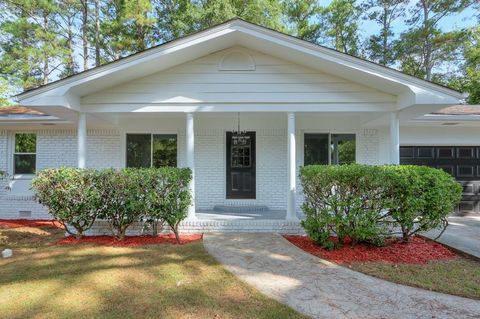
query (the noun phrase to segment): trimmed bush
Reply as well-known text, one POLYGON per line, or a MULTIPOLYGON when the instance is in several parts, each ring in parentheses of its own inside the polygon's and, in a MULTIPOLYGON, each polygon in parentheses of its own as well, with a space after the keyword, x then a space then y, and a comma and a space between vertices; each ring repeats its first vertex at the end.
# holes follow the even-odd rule
POLYGON ((384 177, 379 169, 373 166, 359 165, 319 165, 302 167, 300 174, 305 198, 303 208, 306 218, 302 223, 308 235, 315 241, 325 247, 330 249, 337 245, 342 245, 347 238, 351 239, 353 243, 362 242, 368 242, 376 244, 381 244, 388 233, 386 227, 379 223, 382 215, 381 213, 385 206, 384 189, 384 177), (331 234, 337 236, 338 242, 333 242, 330 238, 331 234))
POLYGON ((81 238, 84 232, 92 226, 98 215, 101 202, 100 193, 98 187, 98 176, 94 170, 89 170, 70 168, 62 168, 58 169, 47 169, 39 172, 33 180, 32 187, 36 191, 36 196, 39 202, 48 208, 50 214, 56 219, 62 223, 69 234, 75 235, 77 239, 81 238), (76 231, 74 234, 68 227, 73 227, 76 231))
POLYGON ((191 202, 191 196, 189 192, 188 185, 191 179, 191 170, 187 168, 176 168, 167 167, 161 168, 136 169, 136 168, 96 170, 71 168, 49 169, 39 172, 33 183, 33 187, 40 202, 46 206, 52 215, 66 226, 71 225, 76 229, 78 239, 93 225, 94 221, 98 218, 108 221, 113 234, 118 240, 123 240, 129 227, 134 223, 144 221, 152 225, 155 234, 157 234, 157 225, 167 224, 175 234, 179 242, 178 225, 187 215, 187 209, 191 202))
POLYGON ((461 197, 461 186, 448 174, 441 170, 418 166, 372 166, 353 164, 350 165, 308 166, 301 168, 300 176, 305 196, 303 208, 306 218, 302 223, 308 235, 319 244, 330 249, 343 244, 348 237, 353 243, 364 242, 380 245, 384 243, 385 238, 394 235, 395 229, 401 229, 404 241, 417 232, 446 226, 446 218, 458 203, 461 197), (338 237, 338 242, 331 239, 332 234, 338 237))
POLYGON ((143 178, 142 169, 127 168, 119 170, 111 169, 104 170, 99 172, 101 204, 99 214, 99 218, 107 220, 109 222, 112 233, 117 239, 123 240, 126 234, 127 228, 137 221, 141 221, 143 216, 145 216, 148 204, 146 200, 148 192, 147 183, 143 178))
POLYGON ((148 221, 153 222, 153 229, 156 234, 156 225, 166 223, 174 233, 178 243, 179 239, 178 226, 181 221, 186 218, 190 204, 192 199, 189 190, 188 185, 192 177, 190 168, 180 168, 182 169, 167 167, 155 169, 149 170, 150 174, 146 179, 149 185, 149 189, 153 190, 147 194, 148 207, 146 215, 148 221))
POLYGON ((388 195, 391 199, 391 204, 389 207, 390 216, 395 220, 397 226, 401 229, 403 240, 406 241, 411 236, 419 232, 448 226, 447 217, 454 209, 461 199, 462 193, 462 187, 452 176, 442 170, 432 168, 424 166, 400 165, 386 167, 388 178, 388 195))

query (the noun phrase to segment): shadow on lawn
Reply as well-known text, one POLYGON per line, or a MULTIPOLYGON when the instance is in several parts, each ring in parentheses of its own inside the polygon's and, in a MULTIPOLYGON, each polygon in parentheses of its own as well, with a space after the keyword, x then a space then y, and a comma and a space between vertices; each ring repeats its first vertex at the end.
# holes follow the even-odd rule
POLYGON ((156 245, 140 247, 112 247, 91 245, 65 246, 50 245, 31 252, 21 253, 6 264, 0 264, 2 271, 0 278, 0 318, 25 318, 29 317, 52 318, 77 317, 90 318, 216 318, 269 318, 304 318, 288 308, 264 297, 236 279, 215 262, 204 250, 201 242, 185 245, 156 245))

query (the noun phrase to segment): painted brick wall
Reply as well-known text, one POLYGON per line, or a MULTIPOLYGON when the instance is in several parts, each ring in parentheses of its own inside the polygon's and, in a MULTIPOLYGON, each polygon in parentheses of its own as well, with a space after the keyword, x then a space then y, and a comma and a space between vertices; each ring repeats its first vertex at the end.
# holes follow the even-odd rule
MULTIPOLYGON (((225 200, 225 130, 227 126, 220 128, 216 127, 208 128, 210 122, 200 125, 196 126, 195 149, 196 177, 196 204, 198 209, 210 209, 217 205, 265 205, 273 209, 285 209, 286 205, 287 161, 287 141, 286 130, 283 124, 278 128, 264 128, 256 123, 249 125, 248 130, 257 131, 257 200, 225 200)), ((77 162, 76 150, 77 146, 76 130, 38 130, 37 168, 42 169, 47 167, 70 166, 76 166, 77 162)), ((87 166, 96 168, 121 167, 122 140, 118 131, 114 130, 89 130, 87 140, 87 166)), ((0 218, 19 218, 19 211, 32 211, 32 218, 47 218, 46 210, 32 200, 31 193, 23 196, 13 196, 2 188, 0 190, 0 218)), ((357 134, 357 161, 362 163, 371 164, 379 164, 380 141, 383 134, 381 130, 371 129, 358 129, 357 134)), ((0 130, 0 169, 7 169, 9 161, 7 132, 0 130)), ((180 128, 178 138, 178 166, 185 166, 185 133, 180 128)), ((298 166, 303 165, 301 161, 303 149, 302 136, 303 128, 299 124, 297 134, 297 148, 298 166)), ((299 181, 297 179, 297 210, 300 211, 303 198, 299 181)))
POLYGON ((114 130, 89 130, 87 138, 87 159, 86 166, 99 169, 108 168, 117 168, 121 167, 120 155, 120 136, 118 131, 114 130))
POLYGON ((375 165, 380 163, 380 158, 379 154, 380 146, 380 135, 378 129, 365 129, 357 134, 357 149, 358 147, 357 156, 357 162, 365 164, 375 165))
POLYGON ((287 140, 286 131, 282 129, 256 129, 256 161, 257 168, 256 175, 256 200, 226 200, 225 195, 225 131, 221 129, 212 129, 210 130, 198 130, 195 139, 195 154, 196 176, 195 184, 196 198, 196 206, 200 209, 211 209, 216 205, 265 205, 272 209, 284 209, 286 204, 286 180, 287 176, 286 169, 287 140))
MULTIPOLYGON (((53 129, 51 130, 41 130, 35 131, 37 134, 37 170, 53 167, 58 167, 62 166, 73 167, 77 166, 77 139, 75 130, 63 130, 53 129)), ((115 130, 89 130, 87 140, 87 166, 97 168, 120 167, 120 139, 119 132, 115 130)), ((5 190, 6 182, 4 181, 0 191, 0 218, 17 218, 28 217, 28 212, 31 212, 31 218, 50 218, 45 208, 41 205, 35 202, 32 191, 25 191, 5 190)), ((13 133, 9 135, 8 133, 0 130, 0 170, 9 170, 9 159, 8 142, 13 140, 13 133)), ((28 181, 16 181, 16 183, 28 183, 28 181)))
MULTIPOLYGON (((6 131, 0 130, 0 171, 7 171, 8 167, 7 164, 8 142, 7 144, 8 139, 6 131)), ((0 197, 5 194, 6 190, 5 188, 7 185, 7 181, 4 179, 0 179, 0 197)))
POLYGON ((58 167, 62 166, 73 167, 77 166, 77 142, 76 133, 72 130, 46 130, 37 132, 37 170, 41 170, 47 168, 58 167))

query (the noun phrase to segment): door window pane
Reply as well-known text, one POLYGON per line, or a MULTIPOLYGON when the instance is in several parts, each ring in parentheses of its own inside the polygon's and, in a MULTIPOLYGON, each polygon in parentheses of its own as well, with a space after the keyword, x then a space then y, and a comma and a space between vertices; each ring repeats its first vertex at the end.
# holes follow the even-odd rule
POLYGON ((16 133, 15 136, 14 168, 14 174, 35 174, 36 170, 36 133, 16 133))
POLYGON ((356 144, 355 139, 355 134, 331 134, 331 164, 348 164, 355 163, 356 144))
POLYGON ((176 135, 168 135, 165 134, 161 135, 153 135, 153 167, 159 167, 166 166, 177 167, 177 139, 176 135))
POLYGON ((126 149, 126 167, 151 167, 151 134, 127 134, 126 149))
POLYGON ((304 139, 304 165, 325 165, 329 163, 328 158, 328 134, 305 134, 304 139))

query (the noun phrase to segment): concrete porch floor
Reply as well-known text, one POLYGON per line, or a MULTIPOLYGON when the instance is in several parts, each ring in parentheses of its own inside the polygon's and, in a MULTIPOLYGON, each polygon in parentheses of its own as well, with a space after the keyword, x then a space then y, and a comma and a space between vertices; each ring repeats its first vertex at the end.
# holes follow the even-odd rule
MULTIPOLYGON (((231 220, 285 220, 286 216, 286 210, 270 210, 254 212, 244 212, 240 211, 224 212, 216 211, 212 209, 210 210, 206 209, 196 209, 196 217, 200 220, 211 220, 215 221, 220 220, 220 221, 231 220)), ((304 218, 302 212, 297 212, 297 217, 300 219, 304 218)))

